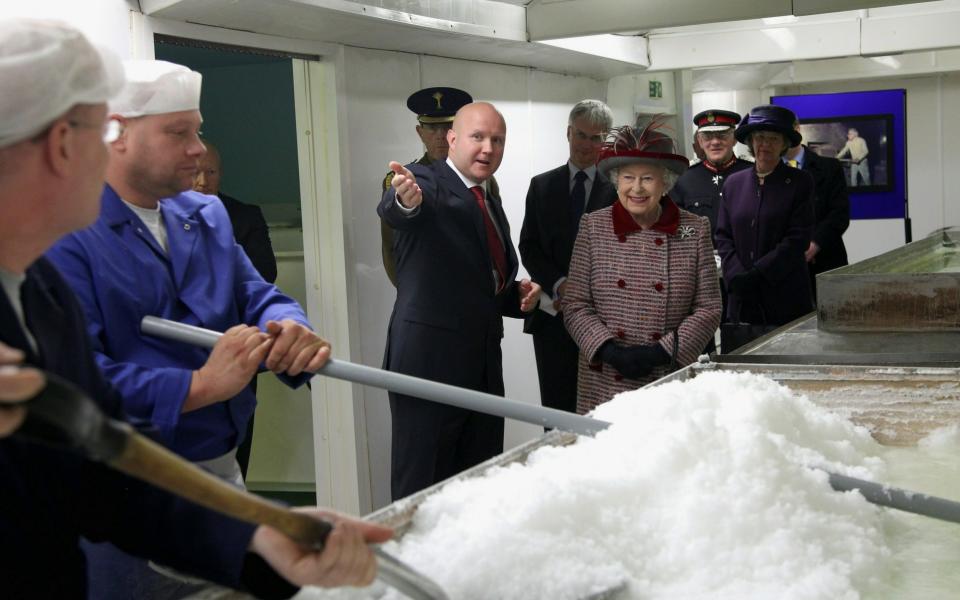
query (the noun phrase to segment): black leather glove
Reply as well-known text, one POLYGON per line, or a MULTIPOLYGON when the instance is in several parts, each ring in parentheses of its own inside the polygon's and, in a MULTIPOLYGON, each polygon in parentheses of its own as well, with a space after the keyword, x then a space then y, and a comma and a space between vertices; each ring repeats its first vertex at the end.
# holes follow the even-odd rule
POLYGON ((742 298, 753 298, 759 295, 760 289, 763 282, 762 276, 757 269, 753 269, 739 274, 732 277, 729 284, 730 292, 742 298))
POLYGON ((618 346, 612 341, 608 341, 601 348, 598 354, 603 362, 612 366, 623 376, 632 379, 637 379, 647 376, 654 367, 670 363, 670 357, 660 344, 627 346, 618 346))

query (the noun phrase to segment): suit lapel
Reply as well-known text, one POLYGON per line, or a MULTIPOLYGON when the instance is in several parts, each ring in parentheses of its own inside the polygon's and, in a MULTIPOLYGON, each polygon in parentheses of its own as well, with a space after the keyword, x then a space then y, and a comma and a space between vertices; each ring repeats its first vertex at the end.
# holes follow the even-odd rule
POLYGON ((544 200, 546 204, 542 209, 544 215, 555 215, 558 224, 564 228, 559 231, 568 230, 573 221, 572 212, 572 201, 570 193, 570 172, 568 163, 554 170, 554 176, 550 178, 549 190, 544 200))
POLYGON ((604 208, 602 201, 603 198, 608 197, 609 191, 613 184, 607 180, 604 176, 600 174, 598 169, 593 183, 590 196, 588 200, 585 212, 591 212, 600 208, 604 208))
POLYGON ((464 184, 458 175, 444 161, 437 163, 437 173, 443 180, 443 186, 453 194, 465 207, 466 214, 470 215, 470 219, 479 242, 486 251, 485 263, 490 263, 489 250, 486 239, 486 232, 483 218, 476 200, 472 193, 464 184))

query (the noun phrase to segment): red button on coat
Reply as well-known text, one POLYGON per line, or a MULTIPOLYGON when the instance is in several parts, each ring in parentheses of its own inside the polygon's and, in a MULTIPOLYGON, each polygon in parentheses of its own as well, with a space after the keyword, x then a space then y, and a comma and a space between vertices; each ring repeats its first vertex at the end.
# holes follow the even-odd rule
POLYGON ((626 236, 622 235, 620 236, 618 236, 618 241, 621 243, 625 243, 627 239, 626 236))
POLYGON ((625 333, 623 330, 619 330, 616 332, 616 336, 621 339, 625 338, 625 333))
POLYGON ((652 339, 656 341, 660 340, 662 336, 661 335, 660 333, 653 333, 651 336, 652 339))
POLYGON ((614 376, 614 380, 620 382, 618 381, 622 381, 624 377, 622 375, 618 374, 614 376))
POLYGON ((656 238, 655 243, 655 244, 659 246, 663 244, 663 239, 661 238, 656 238))
POLYGON ((663 291, 664 287, 663 284, 658 282, 654 286, 657 291, 663 291))
POLYGON ((626 286, 626 284, 625 280, 621 279, 617 282, 618 287, 623 288, 627 287, 626 286))

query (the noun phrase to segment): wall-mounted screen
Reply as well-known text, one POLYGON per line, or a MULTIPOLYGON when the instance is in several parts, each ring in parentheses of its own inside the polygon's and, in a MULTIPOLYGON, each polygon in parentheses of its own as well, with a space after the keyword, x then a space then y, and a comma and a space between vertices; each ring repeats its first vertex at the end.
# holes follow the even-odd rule
POLYGON ((893 168, 893 115, 876 115, 850 116, 800 119, 800 131, 803 137, 803 143, 811 150, 822 156, 840 159, 848 187, 857 192, 888 191, 893 189, 894 175, 893 168))
MULTIPOLYGON (((809 150, 841 160, 848 187, 851 219, 903 219, 908 217, 906 146, 906 95, 904 89, 800 95, 776 96, 771 99, 772 103, 789 108, 796 114, 800 123, 803 142, 809 150)), ((909 241, 909 222, 905 221, 909 241)))

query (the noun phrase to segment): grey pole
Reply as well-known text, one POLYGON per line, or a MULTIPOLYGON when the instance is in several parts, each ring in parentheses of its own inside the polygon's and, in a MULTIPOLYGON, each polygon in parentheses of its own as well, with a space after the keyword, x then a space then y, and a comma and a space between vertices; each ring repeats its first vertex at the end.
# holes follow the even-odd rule
MULTIPOLYGON (((609 423, 563 411, 524 403, 485 393, 340 360, 331 359, 319 370, 318 374, 463 408, 583 435, 592 435, 608 427, 609 423)), ((151 316, 143 317, 141 328, 143 333, 203 347, 211 348, 223 334, 199 327, 183 324, 151 316)))
MULTIPOLYGON (((531 405, 488 394, 343 361, 331 359, 318 373, 328 376, 463 408, 583 435, 592 435, 609 427, 612 423, 553 409, 531 405)), ((842 492, 858 490, 870 503, 960 524, 960 502, 892 487, 827 471, 832 489, 842 492)), ((141 327, 143 333, 203 347, 212 347, 222 335, 218 332, 154 317, 148 316, 142 320, 141 327)))

